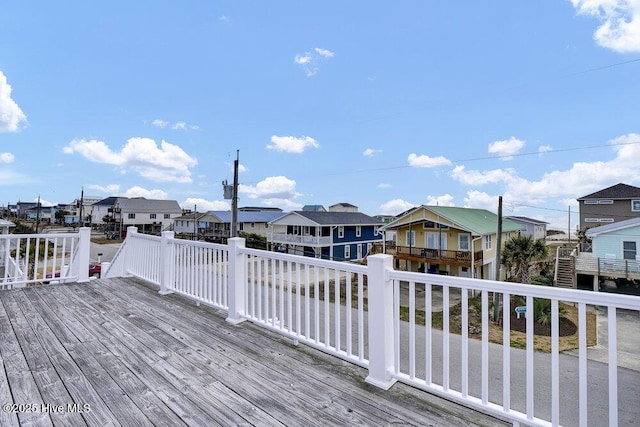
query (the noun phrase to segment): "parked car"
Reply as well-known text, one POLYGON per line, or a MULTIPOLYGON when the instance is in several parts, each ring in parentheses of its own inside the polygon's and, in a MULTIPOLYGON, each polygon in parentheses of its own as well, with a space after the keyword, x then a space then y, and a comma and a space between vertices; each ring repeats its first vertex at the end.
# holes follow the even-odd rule
MULTIPOLYGON (((101 265, 99 264, 89 264, 88 274, 90 278, 91 277, 99 278, 101 273, 101 265)), ((61 270, 57 270, 53 273, 48 273, 45 277, 45 278, 50 279, 55 278, 59 278, 61 274, 60 271, 61 270)), ((49 283, 50 282, 46 281, 45 284, 49 283)))

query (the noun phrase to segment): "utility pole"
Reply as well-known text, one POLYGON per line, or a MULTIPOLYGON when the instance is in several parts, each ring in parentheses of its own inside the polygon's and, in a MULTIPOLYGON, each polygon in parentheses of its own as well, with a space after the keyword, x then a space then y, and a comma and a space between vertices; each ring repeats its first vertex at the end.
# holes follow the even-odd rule
POLYGON ((194 204, 194 217, 193 215, 194 223, 194 241, 198 240, 197 235, 197 218, 196 220, 197 214, 197 204, 194 204))
POLYGON ((234 162, 234 177, 233 188, 232 211, 231 236, 232 237, 237 237, 238 232, 237 229, 237 220, 238 198, 238 179, 239 157, 239 150, 237 150, 237 156, 234 162))
POLYGON ((40 195, 38 195, 37 203, 36 216, 36 227, 35 232, 37 235, 39 228, 40 218, 41 212, 40 199, 40 195))
POLYGON ((80 202, 79 219, 80 227, 84 226, 83 219, 83 199, 84 191, 82 186, 80 202))
MULTIPOLYGON (((498 214, 497 234, 496 261, 496 276, 495 280, 499 281, 501 276, 501 256, 502 234, 502 196, 499 196, 498 205, 498 214)), ((494 291, 493 298, 494 308, 493 312, 494 322, 497 322, 499 318, 499 293, 494 291)))

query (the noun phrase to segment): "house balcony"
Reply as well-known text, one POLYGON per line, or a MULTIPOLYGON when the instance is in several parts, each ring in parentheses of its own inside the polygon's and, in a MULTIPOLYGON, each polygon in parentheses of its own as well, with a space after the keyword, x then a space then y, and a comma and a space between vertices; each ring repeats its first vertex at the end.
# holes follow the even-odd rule
POLYGON ((592 275, 600 277, 623 278, 629 280, 640 280, 640 260, 634 260, 596 257, 592 252, 580 252, 575 259, 575 274, 582 274, 592 275))
MULTIPOLYGON (((384 248, 386 254, 392 255, 397 259, 423 263, 442 264, 457 266, 470 267, 472 260, 472 253, 468 251, 459 251, 439 249, 432 249, 416 247, 391 245, 387 244, 384 248)), ((476 251, 473 255, 473 261, 475 268, 483 265, 483 251, 476 251)), ((381 243, 376 243, 372 246, 370 254, 383 253, 383 247, 381 243)))
POLYGON ((316 247, 324 247, 331 246, 333 240, 331 236, 327 236, 321 237, 309 235, 296 235, 284 233, 267 233, 267 240, 269 243, 294 245, 316 247))

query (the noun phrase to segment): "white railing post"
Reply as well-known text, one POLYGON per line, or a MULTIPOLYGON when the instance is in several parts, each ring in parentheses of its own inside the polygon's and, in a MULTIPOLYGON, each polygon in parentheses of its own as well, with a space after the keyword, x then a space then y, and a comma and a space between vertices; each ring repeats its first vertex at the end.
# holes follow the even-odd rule
POLYGON ((364 381, 368 383, 387 390, 397 381, 392 375, 395 364, 394 355, 394 345, 393 290, 392 281, 388 279, 388 270, 392 269, 393 256, 382 254, 375 254, 367 258, 368 317, 369 367, 369 374, 364 381))
POLYGON ((245 248, 245 239, 236 237, 228 239, 228 261, 229 265, 228 272, 228 316, 225 321, 234 324, 238 324, 246 320, 243 316, 245 312, 245 283, 246 285, 244 256, 238 253, 240 248, 245 248))
POLYGON ((160 254, 160 266, 161 270, 160 275, 160 288, 159 293, 162 295, 166 295, 172 293, 172 272, 173 264, 175 260, 173 254, 173 246, 169 240, 175 237, 174 231, 164 231, 161 233, 160 254))
MULTIPOLYGON (((79 235, 77 255, 73 268, 78 273, 78 283, 89 282, 89 273, 88 275, 90 256, 90 245, 91 229, 88 227, 81 227, 79 230, 79 235)), ((61 278, 62 277, 62 270, 61 273, 61 278)))

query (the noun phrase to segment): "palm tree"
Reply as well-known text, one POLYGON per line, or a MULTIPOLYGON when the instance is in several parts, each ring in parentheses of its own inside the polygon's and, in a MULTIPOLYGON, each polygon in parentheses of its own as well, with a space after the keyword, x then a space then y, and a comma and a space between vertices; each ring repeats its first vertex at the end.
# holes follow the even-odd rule
POLYGON ((510 276, 522 283, 531 283, 531 268, 534 263, 545 259, 548 253, 545 245, 542 239, 535 240, 530 236, 518 235, 505 242, 504 248, 502 252, 501 262, 506 268, 507 276, 510 276))

